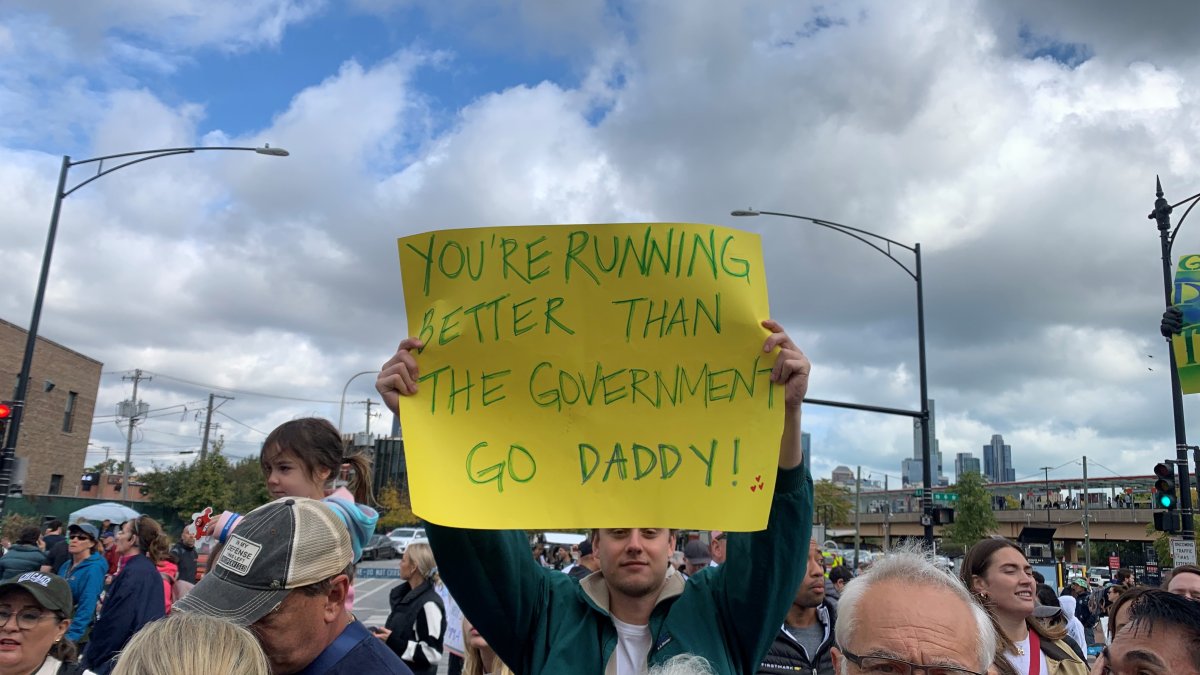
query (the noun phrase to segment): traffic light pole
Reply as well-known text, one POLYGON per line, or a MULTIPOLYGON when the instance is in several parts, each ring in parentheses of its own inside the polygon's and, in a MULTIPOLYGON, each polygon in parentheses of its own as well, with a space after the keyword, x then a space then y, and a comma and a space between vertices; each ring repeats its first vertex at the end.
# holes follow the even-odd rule
MULTIPOLYGON (((1168 339, 1169 368, 1171 380, 1175 440, 1176 444, 1176 473, 1178 478, 1179 496, 1182 536, 1189 540, 1194 539, 1194 527, 1190 476, 1181 385, 1178 373, 1174 349, 1168 339)), ((1170 218, 1173 208, 1164 197, 1160 181, 1157 181, 1155 207, 1149 218, 1156 220, 1161 242, 1163 281, 1166 307, 1173 306, 1173 291, 1171 250, 1178 225, 1172 232, 1170 218)))

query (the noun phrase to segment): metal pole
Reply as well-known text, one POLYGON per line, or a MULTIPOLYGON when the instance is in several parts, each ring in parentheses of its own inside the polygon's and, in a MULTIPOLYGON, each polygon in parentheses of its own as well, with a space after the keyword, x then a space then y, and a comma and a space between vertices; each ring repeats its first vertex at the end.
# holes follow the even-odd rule
POLYGON ((917 303, 919 366, 922 436, 922 454, 923 470, 922 521, 924 528, 924 545, 926 549, 933 551, 934 539, 932 516, 932 466, 931 439, 929 426, 930 420, 927 379, 923 290, 922 262, 920 242, 914 245, 915 261, 915 278, 917 289, 917 303))
POLYGON ((857 466, 856 483, 855 506, 855 538, 854 571, 857 572, 860 558, 860 546, 861 540, 860 536, 861 522, 861 465, 857 466))
POLYGON ((203 462, 206 457, 207 453, 214 399, 214 394, 210 393, 208 400, 208 404, 205 421, 202 444, 200 454, 200 460, 203 462))
POLYGON ((19 372, 11 420, 9 422, 6 442, 0 457, 0 516, 3 516, 10 487, 16 447, 25 406, 41 314, 56 235, 67 176, 71 163, 70 156, 63 155, 52 211, 46 245, 27 336, 21 371, 19 372))
POLYGON ((1091 561, 1089 507, 1090 495, 1088 491, 1088 480, 1087 457, 1083 455, 1083 484, 1084 496, 1083 509, 1084 511, 1083 522, 1085 541, 1085 570, 1090 575, 1091 561))
POLYGON ((888 491, 888 482, 889 476, 885 473, 884 478, 885 486, 884 491, 887 496, 885 507, 884 536, 884 551, 890 551, 890 515, 892 503, 891 495, 887 495, 888 491))
POLYGON ((339 407, 339 414, 338 429, 339 433, 343 433, 344 409, 346 395, 348 388, 354 379, 364 374, 379 373, 379 370, 360 371, 349 378, 344 386, 339 407))
POLYGON ((123 477, 121 489, 121 501, 128 501, 128 489, 131 478, 131 453, 133 438, 134 427, 139 414, 139 404, 137 396, 138 383, 143 379, 141 369, 136 369, 133 378, 122 378, 124 379, 133 379, 132 409, 129 422, 125 462, 123 469, 123 477))
MULTIPOLYGON (((1190 489, 1191 484, 1187 450, 1185 422, 1181 387, 1173 345, 1168 341, 1168 350, 1172 392, 1172 403, 1176 449, 1176 466, 1180 494, 1181 536, 1190 539, 1194 538, 1193 510, 1190 489)), ((1156 196, 1155 209, 1151 216, 1155 217, 1160 234, 1163 282, 1166 307, 1171 307, 1173 303, 1173 284, 1171 276, 1173 266, 1171 256, 1172 241, 1169 235, 1171 206, 1164 197, 1160 181, 1156 181, 1156 196)))

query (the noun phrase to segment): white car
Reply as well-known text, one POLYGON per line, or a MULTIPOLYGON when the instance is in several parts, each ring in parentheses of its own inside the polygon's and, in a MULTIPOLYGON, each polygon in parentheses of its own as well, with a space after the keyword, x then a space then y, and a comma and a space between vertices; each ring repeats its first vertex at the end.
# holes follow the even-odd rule
POLYGON ((424 528, 402 527, 395 529, 388 533, 388 538, 391 539, 397 551, 402 553, 407 549, 408 545, 416 541, 422 541, 426 539, 426 534, 424 528))

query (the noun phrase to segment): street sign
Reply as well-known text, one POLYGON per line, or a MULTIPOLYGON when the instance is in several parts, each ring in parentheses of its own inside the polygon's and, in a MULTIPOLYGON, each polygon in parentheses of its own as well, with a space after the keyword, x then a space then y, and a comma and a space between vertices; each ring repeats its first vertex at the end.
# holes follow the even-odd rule
POLYGON ((1181 538, 1171 537, 1171 544, 1172 556, 1176 566, 1185 564, 1192 565, 1197 565, 1195 541, 1181 538))
POLYGON ((936 501, 958 501, 958 493, 934 493, 933 498, 936 501))
POLYGON ((1108 565, 1111 570, 1116 570, 1120 568, 1120 559, 1119 555, 1110 555, 1108 565))
POLYGON ((400 578, 400 570, 396 568, 362 567, 358 567, 355 574, 356 578, 400 578))

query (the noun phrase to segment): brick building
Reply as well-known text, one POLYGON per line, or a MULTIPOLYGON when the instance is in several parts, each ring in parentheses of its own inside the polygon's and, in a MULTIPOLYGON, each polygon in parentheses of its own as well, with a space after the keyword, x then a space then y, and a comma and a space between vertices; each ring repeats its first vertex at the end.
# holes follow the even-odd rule
MULTIPOLYGON (((16 449, 18 464, 14 469, 14 484, 21 477, 21 464, 25 464, 23 492, 33 495, 60 494, 73 495, 83 472, 102 367, 101 362, 39 336, 35 348, 26 402, 16 449)), ((0 398, 10 399, 15 390, 28 332, 0 318, 0 398), (11 390, 3 383, 11 383, 11 390)))

